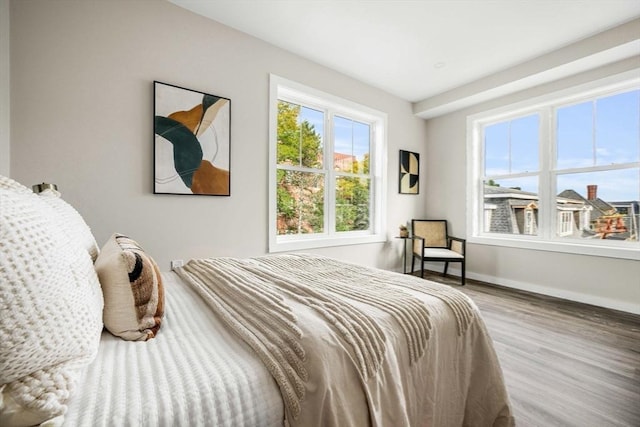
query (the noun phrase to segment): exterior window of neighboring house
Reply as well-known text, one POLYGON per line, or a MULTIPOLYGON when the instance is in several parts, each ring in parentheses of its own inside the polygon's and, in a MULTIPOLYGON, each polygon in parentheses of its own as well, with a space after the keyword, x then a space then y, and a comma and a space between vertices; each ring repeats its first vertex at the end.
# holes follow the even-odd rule
POLYGON ((537 234, 537 229, 535 215, 535 208, 533 206, 525 208, 525 229, 524 234, 533 235, 537 234))
POLYGON ((573 232, 573 213, 570 211, 559 211, 558 214, 559 218, 558 219, 558 229, 557 234, 560 236, 570 236, 573 232))
POLYGON ((374 110, 272 75, 270 102, 270 174, 269 245, 270 252, 349 244, 385 241, 385 211, 384 207, 385 181, 384 171, 386 146, 386 114, 374 110))
POLYGON ((640 208, 640 79, 630 74, 623 79, 612 79, 555 95, 551 95, 468 118, 469 171, 468 182, 469 241, 473 242, 640 259, 638 232, 640 208))

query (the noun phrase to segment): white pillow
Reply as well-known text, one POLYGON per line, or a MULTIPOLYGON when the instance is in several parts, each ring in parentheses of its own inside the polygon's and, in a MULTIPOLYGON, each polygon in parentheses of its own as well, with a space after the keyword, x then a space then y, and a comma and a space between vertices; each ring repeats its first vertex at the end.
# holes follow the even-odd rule
POLYGON ((95 261, 99 253, 99 248, 89 226, 86 223, 78 211, 68 203, 62 199, 59 192, 51 189, 47 189, 39 193, 42 199, 51 207, 55 210, 58 215, 58 219, 63 231, 68 237, 72 237, 81 242, 82 246, 86 249, 93 261, 95 261))
POLYGON ((98 280, 90 257, 78 240, 63 233, 57 213, 38 196, 15 185, 3 177, 0 181, 0 425, 5 426, 38 424, 63 415, 79 375, 94 358, 98 348, 102 327, 102 296, 98 280))
POLYGON ((18 192, 22 192, 31 193, 32 190, 15 181, 10 178, 0 175, 0 189, 4 189, 18 192))

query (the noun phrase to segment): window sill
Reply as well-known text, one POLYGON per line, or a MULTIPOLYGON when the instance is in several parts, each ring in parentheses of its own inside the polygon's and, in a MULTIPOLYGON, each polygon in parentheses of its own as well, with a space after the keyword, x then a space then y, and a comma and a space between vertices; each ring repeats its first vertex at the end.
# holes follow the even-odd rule
POLYGON ((560 241, 541 241, 532 239, 486 236, 477 236, 468 238, 467 243, 518 248, 574 254, 603 257, 636 260, 640 260, 640 243, 630 244, 626 247, 601 243, 584 244, 577 241, 566 242, 560 241))
POLYGON ((368 235, 354 235, 346 237, 329 237, 307 236, 288 239, 284 236, 274 239, 276 243, 270 243, 269 250, 270 253, 291 251, 329 247, 385 242, 388 239, 383 235, 368 235))

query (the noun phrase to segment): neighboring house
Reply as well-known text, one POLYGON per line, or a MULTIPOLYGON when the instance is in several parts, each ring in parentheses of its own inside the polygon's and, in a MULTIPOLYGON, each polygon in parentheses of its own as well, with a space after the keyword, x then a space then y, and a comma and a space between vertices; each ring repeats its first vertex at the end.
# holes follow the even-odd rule
POLYGON ((610 204, 616 208, 617 212, 628 231, 622 233, 617 237, 636 241, 638 240, 638 233, 640 222, 640 201, 622 201, 620 202, 610 202, 610 204))
POLYGON ((572 190, 566 190, 559 194, 559 197, 563 197, 574 200, 583 202, 592 208, 589 212, 589 216, 580 219, 581 228, 583 231, 582 237, 590 237, 625 240, 626 239, 637 240, 637 226, 638 202, 607 202, 597 197, 597 185, 587 185, 587 198, 572 190))
MULTIPOLYGON (((628 239, 637 240, 639 206, 637 201, 629 202, 607 202, 597 197, 597 186, 588 186, 588 197, 584 197, 574 190, 564 190, 556 197, 557 235, 563 237, 569 236, 587 238, 628 239)), ((523 191, 519 189, 485 185, 484 190, 484 231, 494 233, 536 235, 538 227, 538 207, 539 199, 536 193, 523 191)))
POLYGON ((533 235, 537 233, 538 215, 538 195, 531 192, 527 192, 517 189, 485 185, 484 190, 484 215, 485 232, 524 234, 528 234, 533 235))
POLYGON ((334 166, 335 170, 346 171, 352 171, 352 165, 358 161, 355 156, 347 154, 335 152, 334 155, 334 166))
MULTIPOLYGON (((517 234, 536 235, 538 228, 538 208, 539 198, 536 193, 523 191, 519 189, 485 185, 484 192, 485 232, 491 232, 509 234, 517 234)), ((557 232, 559 236, 568 236, 573 235, 580 238, 583 230, 589 230, 590 211, 594 208, 581 200, 563 196, 564 191, 556 199, 557 219, 558 228, 557 232)))
POLYGON ((617 212, 616 208, 609 203, 597 197, 597 186, 588 186, 587 192, 588 196, 585 198, 574 190, 565 190, 557 196, 583 202, 593 207, 593 209, 590 220, 593 221, 602 216, 612 215, 617 212))

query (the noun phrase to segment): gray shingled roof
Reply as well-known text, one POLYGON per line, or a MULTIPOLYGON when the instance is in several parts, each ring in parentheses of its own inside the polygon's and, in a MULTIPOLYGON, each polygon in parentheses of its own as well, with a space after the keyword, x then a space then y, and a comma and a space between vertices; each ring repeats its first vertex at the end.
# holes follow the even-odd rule
POLYGON ((607 202, 599 198, 593 200, 589 200, 584 197, 578 193, 574 190, 569 189, 562 192, 558 194, 558 197, 568 198, 569 199, 582 201, 592 206, 603 215, 610 215, 618 210, 613 206, 607 202))
POLYGON ((485 184, 484 189, 485 194, 517 194, 529 196, 532 196, 537 199, 538 195, 536 193, 523 191, 521 190, 505 187, 501 187, 489 185, 485 184))

